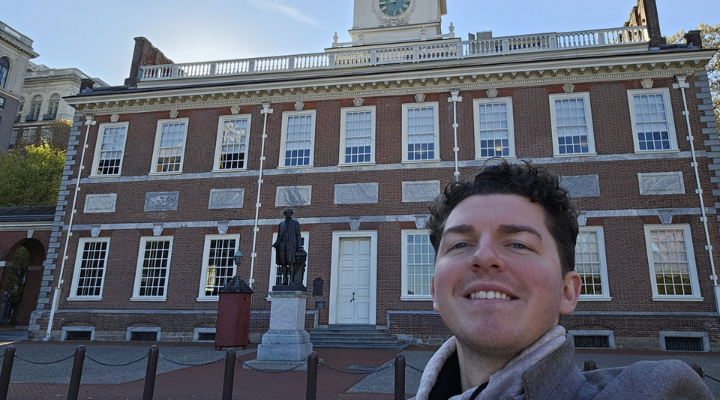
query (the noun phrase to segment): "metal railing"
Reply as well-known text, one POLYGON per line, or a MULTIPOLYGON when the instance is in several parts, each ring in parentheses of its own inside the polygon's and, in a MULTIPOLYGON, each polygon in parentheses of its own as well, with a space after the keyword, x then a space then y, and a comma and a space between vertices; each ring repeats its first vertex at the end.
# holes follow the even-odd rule
POLYGON ((390 47, 364 48, 348 48, 329 52, 231 60, 146 66, 139 67, 138 81, 153 81, 262 74, 355 67, 362 67, 431 61, 454 60, 479 57, 498 56, 537 52, 589 48, 604 46, 618 46, 650 42, 646 26, 629 27, 561 33, 550 33, 481 39, 465 41, 444 41, 421 44, 390 47))
POLYGON ((28 122, 33 122, 38 121, 38 116, 36 115, 29 115, 25 117, 25 121, 28 122))
POLYGON ((56 114, 44 114, 42 119, 45 120, 54 120, 56 118, 56 114))

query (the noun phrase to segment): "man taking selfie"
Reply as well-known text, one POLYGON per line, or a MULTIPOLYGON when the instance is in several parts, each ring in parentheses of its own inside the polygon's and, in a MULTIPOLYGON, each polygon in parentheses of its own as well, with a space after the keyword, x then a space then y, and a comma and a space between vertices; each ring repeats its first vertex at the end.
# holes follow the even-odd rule
POLYGON ((458 400, 481 399, 713 399, 698 373, 681 361, 639 362, 627 367, 583 372, 576 367, 573 340, 558 323, 560 316, 569 314, 576 308, 582 281, 574 269, 575 246, 578 233, 577 214, 566 190, 560 187, 557 176, 548 170, 528 164, 511 165, 504 161, 499 164, 486 166, 468 182, 452 182, 430 207, 430 238, 436 253, 435 271, 431 288, 434 307, 454 335, 434 355, 425 368, 416 398, 420 400, 451 399, 458 400))

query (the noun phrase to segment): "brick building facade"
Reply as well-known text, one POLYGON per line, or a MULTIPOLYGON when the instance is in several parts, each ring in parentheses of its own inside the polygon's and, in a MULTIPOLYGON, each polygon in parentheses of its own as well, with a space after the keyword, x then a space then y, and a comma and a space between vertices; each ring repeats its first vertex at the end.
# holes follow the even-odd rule
POLYGON ((641 0, 647 26, 559 34, 461 40, 438 30, 446 1, 404 1, 391 15, 377 2, 357 2, 353 43, 336 43, 323 54, 175 65, 142 38, 137 38, 131 76, 123 87, 96 90, 66 99, 77 111, 41 290, 30 328, 32 338, 65 339, 71 331, 99 339, 123 340, 140 331, 158 332, 159 340, 191 340, 214 328, 218 288, 236 273, 231 258, 237 248, 247 256, 236 272, 253 285, 251 332, 256 341, 267 328, 270 305, 266 294, 277 279, 271 245, 285 207, 293 206, 308 249, 307 286, 321 278, 323 291, 308 302, 307 326, 342 324, 374 325, 419 342, 435 342, 450 334, 430 302, 429 285, 434 256, 426 232, 427 204, 451 180, 469 175, 493 155, 545 165, 560 174, 581 212, 577 263, 584 289, 577 311, 560 322, 575 334, 601 346, 657 349, 687 344, 707 350, 720 348, 716 281, 711 246, 718 246, 716 162, 720 155, 707 78, 702 68, 715 51, 685 45, 661 46, 654 0, 641 0), (402 26, 405 43, 389 45, 395 28, 402 26), (437 29, 416 29, 418 17, 437 29))

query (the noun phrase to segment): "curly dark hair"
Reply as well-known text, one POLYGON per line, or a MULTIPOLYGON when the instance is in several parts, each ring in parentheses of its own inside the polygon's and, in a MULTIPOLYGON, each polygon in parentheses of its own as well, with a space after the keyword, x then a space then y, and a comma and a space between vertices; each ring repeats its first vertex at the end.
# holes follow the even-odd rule
POLYGON ((571 201, 568 191, 560 186, 558 176, 550 170, 525 162, 521 164, 510 164, 503 159, 501 163, 484 165, 468 182, 450 182, 445 188, 444 193, 440 195, 429 205, 430 217, 428 224, 431 242, 437 254, 447 218, 455 207, 465 198, 475 195, 508 194, 520 195, 542 206, 546 214, 546 225, 557 245, 563 276, 568 272, 574 270, 575 262, 575 247, 578 233, 577 212, 571 201))

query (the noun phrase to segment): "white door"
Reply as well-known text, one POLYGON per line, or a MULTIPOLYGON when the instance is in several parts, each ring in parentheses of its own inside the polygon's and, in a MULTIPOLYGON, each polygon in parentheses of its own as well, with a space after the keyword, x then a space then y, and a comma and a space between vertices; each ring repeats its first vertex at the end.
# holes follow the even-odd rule
POLYGON ((338 308, 337 313, 336 324, 371 324, 371 269, 372 265, 371 238, 342 238, 339 244, 338 296, 336 304, 338 308))

